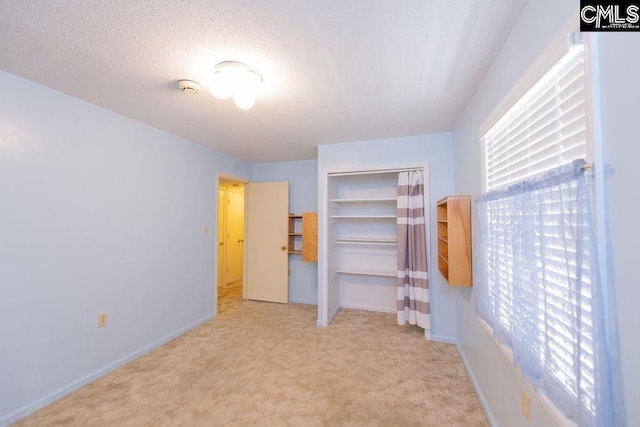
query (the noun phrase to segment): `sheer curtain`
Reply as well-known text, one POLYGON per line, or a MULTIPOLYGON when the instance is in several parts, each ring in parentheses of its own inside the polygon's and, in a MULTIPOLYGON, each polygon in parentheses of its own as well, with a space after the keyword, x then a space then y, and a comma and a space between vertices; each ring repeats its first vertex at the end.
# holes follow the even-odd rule
POLYGON ((599 281, 595 240, 591 214, 590 192, 583 169, 584 161, 577 160, 572 163, 501 189, 484 194, 476 200, 479 237, 474 264, 475 301, 479 314, 493 329, 494 337, 513 350, 514 362, 532 384, 545 392, 552 402, 582 426, 613 425, 610 361, 605 342, 605 328, 601 285, 599 281))
POLYGON ((425 336, 430 337, 431 324, 425 229, 424 188, 422 171, 406 171, 399 174, 397 205, 398 284, 397 291, 397 323, 402 326, 407 322, 413 325, 417 325, 426 330, 425 336))

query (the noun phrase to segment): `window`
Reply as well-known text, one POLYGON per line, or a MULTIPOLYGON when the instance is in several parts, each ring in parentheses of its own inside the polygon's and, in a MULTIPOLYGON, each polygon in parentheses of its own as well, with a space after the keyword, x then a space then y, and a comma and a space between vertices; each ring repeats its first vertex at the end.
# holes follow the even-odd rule
POLYGON ((584 57, 582 44, 578 44, 567 53, 500 118, 482 138, 485 154, 485 181, 487 190, 498 188, 537 174, 579 158, 585 158, 587 154, 584 57))
POLYGON ((612 414, 610 363, 606 346, 602 292, 598 275, 596 247, 591 215, 591 187, 585 175, 587 148, 587 115, 583 48, 581 43, 564 52, 531 87, 495 117, 489 129, 481 137, 484 149, 486 193, 476 199, 477 216, 480 240, 474 261, 475 302, 479 314, 493 330, 494 336, 513 351, 514 362, 528 381, 544 392, 558 408, 582 426, 610 425, 612 414))

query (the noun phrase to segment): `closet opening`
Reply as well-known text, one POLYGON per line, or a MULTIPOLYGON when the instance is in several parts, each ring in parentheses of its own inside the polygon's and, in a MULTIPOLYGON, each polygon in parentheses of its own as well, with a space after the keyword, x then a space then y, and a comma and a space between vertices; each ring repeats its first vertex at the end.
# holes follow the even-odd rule
POLYGON ((221 314, 238 306, 243 301, 244 277, 245 191, 245 182, 226 177, 219 176, 218 181, 217 262, 217 274, 216 293, 217 314, 221 314))
MULTIPOLYGON (((324 170, 324 187, 321 228, 322 246, 320 267, 323 273, 319 289, 318 325, 327 326, 340 308, 347 308, 394 313, 398 313, 398 276, 399 254, 404 258, 406 238, 399 239, 400 224, 412 224, 417 221, 423 225, 420 233, 426 252, 420 274, 428 280, 429 270, 429 193, 428 164, 424 163, 324 170), (402 183, 398 181, 402 174, 419 178, 421 190, 422 216, 416 219, 404 217, 406 196, 400 198, 402 183), (398 243, 403 243, 401 252, 398 243), (404 212, 399 219, 398 212, 404 212)), ((425 327, 425 337, 430 336, 430 327, 425 327)), ((429 302, 429 296, 423 296, 429 302)))

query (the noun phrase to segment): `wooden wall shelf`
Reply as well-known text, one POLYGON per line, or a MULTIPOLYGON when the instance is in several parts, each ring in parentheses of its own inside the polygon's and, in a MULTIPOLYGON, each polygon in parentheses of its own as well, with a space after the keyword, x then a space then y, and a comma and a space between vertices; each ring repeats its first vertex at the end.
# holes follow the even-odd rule
POLYGON ((288 253, 302 256, 302 261, 317 262, 318 258, 317 242, 318 238, 317 229, 317 213, 313 212, 307 212, 300 215, 293 214, 289 214, 288 253))
POLYGON ((472 272, 470 218, 470 196, 448 196, 438 201, 437 206, 438 265, 439 270, 450 285, 472 287, 472 272))

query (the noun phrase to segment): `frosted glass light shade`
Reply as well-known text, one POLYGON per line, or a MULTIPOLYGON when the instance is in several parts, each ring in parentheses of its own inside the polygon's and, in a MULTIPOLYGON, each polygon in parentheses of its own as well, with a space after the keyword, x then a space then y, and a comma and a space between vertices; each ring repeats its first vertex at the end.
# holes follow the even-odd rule
POLYGON ((233 93, 234 89, 234 82, 232 78, 232 75, 221 70, 222 71, 216 71, 214 74, 210 84, 210 91, 216 98, 221 99, 226 99, 230 97, 233 93))
POLYGON ((236 92, 233 97, 235 103, 237 107, 243 110, 247 110, 252 108, 255 103, 255 97, 252 93, 244 91, 236 92))

